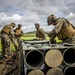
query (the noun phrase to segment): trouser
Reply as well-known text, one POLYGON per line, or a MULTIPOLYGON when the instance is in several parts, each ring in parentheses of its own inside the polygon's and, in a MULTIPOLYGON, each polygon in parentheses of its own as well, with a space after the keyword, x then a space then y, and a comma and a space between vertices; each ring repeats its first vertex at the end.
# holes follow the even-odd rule
POLYGON ((16 37, 18 45, 18 50, 20 48, 21 44, 21 37, 16 35, 15 37, 16 37))
POLYGON ((9 55, 11 53, 9 53, 11 49, 10 48, 10 39, 8 35, 9 34, 3 33, 1 33, 1 40, 2 50, 2 54, 4 57, 6 49, 8 52, 9 55))

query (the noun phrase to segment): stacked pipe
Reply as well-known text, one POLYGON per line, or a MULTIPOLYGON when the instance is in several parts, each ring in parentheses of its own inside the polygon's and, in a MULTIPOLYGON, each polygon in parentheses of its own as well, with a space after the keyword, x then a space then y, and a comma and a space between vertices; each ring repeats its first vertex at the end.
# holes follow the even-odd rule
POLYGON ((44 61, 44 55, 42 51, 38 50, 29 50, 26 54, 25 58, 25 62, 27 69, 28 67, 28 72, 25 74, 30 75, 44 75, 44 74, 41 68, 42 68, 44 61))
POLYGON ((62 64, 63 56, 60 50, 56 49, 52 49, 48 51, 47 52, 45 55, 45 62, 51 69, 48 70, 46 74, 47 75, 63 75, 62 70, 59 68, 57 67, 60 66, 62 64))
POLYGON ((68 48, 70 49, 66 49, 63 53, 63 60, 65 64, 63 71, 64 75, 75 75, 75 48, 68 48))
POLYGON ((44 47, 46 48, 47 46, 48 48, 48 44, 46 44, 46 47, 45 45, 45 43, 43 47, 43 44, 38 44, 38 46, 37 46, 33 44, 31 47, 31 45, 27 45, 29 46, 29 50, 25 50, 25 63, 26 67, 24 68, 27 68, 26 75, 75 75, 75 51, 74 47, 72 48, 52 48, 45 50, 44 49, 44 47), (43 49, 39 50, 38 48, 40 47, 41 48, 43 48, 43 49))
POLYGON ((38 50, 31 50, 33 51, 29 51, 26 55, 26 64, 29 68, 34 69, 41 67, 44 61, 44 56, 42 52, 38 50))

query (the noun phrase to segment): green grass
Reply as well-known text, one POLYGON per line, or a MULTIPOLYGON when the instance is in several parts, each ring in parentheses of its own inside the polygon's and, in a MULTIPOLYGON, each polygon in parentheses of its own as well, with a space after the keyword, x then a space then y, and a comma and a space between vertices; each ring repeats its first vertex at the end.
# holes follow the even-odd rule
MULTIPOLYGON (((35 31, 31 32, 29 32, 24 34, 21 38, 23 40, 32 40, 36 38, 35 35, 35 31)), ((11 42, 11 50, 14 51, 16 50, 13 44, 11 42)), ((62 42, 60 39, 59 41, 57 37, 55 38, 56 42, 62 42)), ((48 38, 47 34, 45 34, 47 42, 48 40, 49 42, 49 36, 48 38)), ((1 38, 0 41, 0 52, 2 52, 1 45, 1 38)))
MULTIPOLYGON (((26 40, 32 40, 36 38, 35 35, 35 31, 31 31, 33 32, 28 32, 24 34, 21 38, 21 39, 26 40)), ((56 42, 63 42, 60 40, 56 37, 56 39, 55 37, 56 42)), ((45 34, 47 42, 48 40, 49 42, 49 38, 47 34, 45 34)))
MULTIPOLYGON (((11 50, 14 51, 16 50, 13 43, 11 41, 11 50)), ((1 39, 0 40, 0 54, 2 51, 1 39)))
POLYGON ((30 36, 32 37, 25 36, 27 37, 22 36, 21 39, 24 40, 32 40, 36 38, 37 37, 34 37, 30 36))
MULTIPOLYGON (((32 40, 36 38, 37 37, 21 37, 22 40, 32 40)), ((62 40, 60 40, 56 37, 55 39, 57 43, 60 42, 62 42, 62 40)), ((49 37, 46 37, 46 40, 49 41, 49 37)))

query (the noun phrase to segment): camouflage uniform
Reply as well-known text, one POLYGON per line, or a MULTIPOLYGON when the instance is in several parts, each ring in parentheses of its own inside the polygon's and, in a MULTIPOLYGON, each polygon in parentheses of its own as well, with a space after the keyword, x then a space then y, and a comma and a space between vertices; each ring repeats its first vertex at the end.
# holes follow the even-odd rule
POLYGON ((45 38, 46 40, 44 31, 41 27, 40 29, 40 25, 37 23, 35 23, 35 28, 37 29, 36 32, 36 36, 37 40, 45 40, 45 38))
POLYGON ((10 40, 13 40, 14 35, 13 28, 15 27, 15 23, 10 23, 12 24, 6 25, 4 26, 1 31, 1 39, 2 51, 2 55, 5 56, 5 51, 7 51, 5 50, 10 51, 10 40), (12 38, 11 39, 11 37, 12 37, 12 38))
POLYGON ((75 29, 73 25, 67 20, 64 18, 56 18, 53 14, 49 16, 47 20, 49 26, 51 24, 55 26, 55 28, 50 32, 50 36, 52 43, 54 39, 57 35, 58 39, 59 39, 63 41, 64 42, 71 43, 75 43, 75 29))
POLYGON ((18 24, 18 28, 17 28, 13 31, 15 31, 15 36, 17 40, 18 46, 19 44, 18 49, 20 46, 21 37, 23 34, 23 32, 21 28, 23 26, 20 24, 18 24))

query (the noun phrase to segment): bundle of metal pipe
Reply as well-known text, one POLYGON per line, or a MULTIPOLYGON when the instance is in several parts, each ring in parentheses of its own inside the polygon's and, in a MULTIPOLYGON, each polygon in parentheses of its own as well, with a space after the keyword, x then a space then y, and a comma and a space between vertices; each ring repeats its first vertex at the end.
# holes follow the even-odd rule
POLYGON ((63 56, 63 60, 66 65, 70 65, 75 64, 75 49, 73 48, 69 48, 65 50, 64 49, 63 56))
POLYGON ((26 55, 26 59, 25 57, 26 64, 29 68, 34 69, 38 68, 42 66, 44 61, 44 56, 42 52, 38 50, 31 50, 33 51, 29 51, 26 55))
POLYGON ((50 67, 59 67, 57 66, 61 65, 63 58, 63 56, 60 50, 54 49, 52 49, 48 51, 45 55, 45 63, 50 67))

